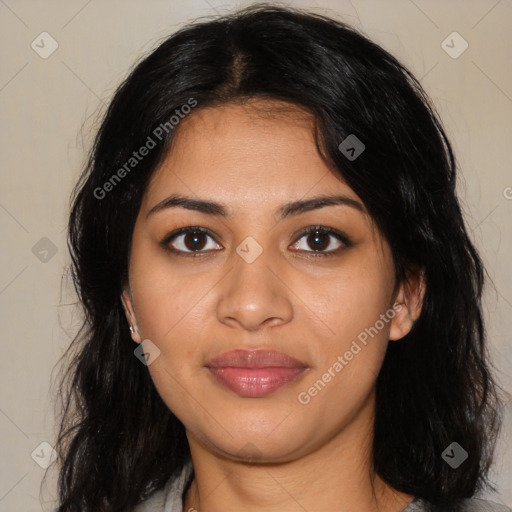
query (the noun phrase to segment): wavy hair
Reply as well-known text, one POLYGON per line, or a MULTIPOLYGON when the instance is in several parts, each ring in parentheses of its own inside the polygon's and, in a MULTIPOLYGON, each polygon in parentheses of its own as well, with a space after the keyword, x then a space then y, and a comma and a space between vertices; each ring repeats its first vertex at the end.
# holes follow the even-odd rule
POLYGON ((103 118, 82 175, 73 193, 68 238, 74 284, 84 311, 84 324, 65 355, 70 358, 60 384, 58 512, 127 511, 156 491, 181 470, 190 455, 183 425, 162 401, 145 366, 136 359, 120 298, 127 276, 132 231, 148 181, 168 151, 175 131, 170 129, 129 173, 113 183, 112 178, 155 131, 193 98, 198 109, 256 98, 280 100, 304 108, 313 115, 318 151, 363 201, 391 248, 398 282, 407 279, 411 272, 423 270, 426 288, 422 312, 408 336, 390 344, 378 379, 373 460, 375 472, 393 488, 426 500, 436 510, 452 510, 464 498, 470 497, 485 486, 500 421, 498 388, 490 372, 481 308, 484 268, 467 232, 456 193, 456 164, 451 146, 434 109, 418 81, 392 55, 349 26, 318 14, 260 4, 229 15, 192 23, 163 41, 137 64, 116 91, 103 118), (470 454, 460 470, 454 470, 441 458, 442 451, 455 440, 470 454), (340 142, 353 133, 365 144, 365 152, 351 162, 339 150, 340 142))

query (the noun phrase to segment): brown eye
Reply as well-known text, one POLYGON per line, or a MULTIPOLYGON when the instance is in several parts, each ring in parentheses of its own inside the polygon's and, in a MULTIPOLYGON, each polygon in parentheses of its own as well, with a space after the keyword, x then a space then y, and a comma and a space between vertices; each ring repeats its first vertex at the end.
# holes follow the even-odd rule
POLYGON ((308 245, 314 250, 324 251, 329 245, 330 241, 330 237, 331 235, 317 231, 309 234, 306 240, 308 245))
POLYGON ((213 240, 213 237, 204 230, 200 228, 186 228, 180 230, 177 232, 170 235, 163 241, 163 245, 174 252, 192 253, 209 252, 207 251, 222 249, 222 247, 213 240))
POLYGON ((204 233, 196 232, 190 232, 185 234, 183 239, 183 243, 186 248, 192 251, 199 250, 203 249, 206 242, 206 236, 204 233))
POLYGON ((312 253, 314 255, 323 256, 332 255, 336 253, 340 250, 351 245, 351 243, 347 236, 340 232, 331 228, 327 228, 320 226, 308 228, 297 241, 293 244, 292 248, 300 251, 312 253))

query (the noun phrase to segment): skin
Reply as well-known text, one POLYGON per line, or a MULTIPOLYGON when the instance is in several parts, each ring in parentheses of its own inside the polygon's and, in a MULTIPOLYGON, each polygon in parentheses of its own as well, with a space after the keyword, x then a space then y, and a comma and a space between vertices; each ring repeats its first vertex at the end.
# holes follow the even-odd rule
MULTIPOLYGON (((148 368, 157 389, 167 405, 185 426, 196 474, 183 509, 210 512, 238 510, 299 511, 335 510, 345 512, 399 512, 413 497, 393 490, 374 474, 371 463, 376 380, 389 340, 398 340, 408 333, 421 310, 422 279, 413 276, 407 284, 396 284, 390 248, 376 228, 359 198, 322 159, 314 143, 312 117, 294 107, 253 99, 248 103, 196 110, 181 122, 167 157, 154 174, 144 196, 134 229, 128 281, 122 296, 128 322, 136 328, 132 336, 135 342, 150 339, 161 353, 148 368), (297 379, 261 398, 242 397, 217 383, 204 364, 213 357, 233 348, 268 348, 284 352, 304 363, 309 368, 297 379), (299 402, 298 394, 307 390, 348 350, 358 334, 374 324, 395 303, 400 310, 307 405, 299 402), (189 226, 202 226, 214 234, 201 237, 202 256, 193 257, 170 253, 160 243, 172 230, 189 226), (283 204, 322 195, 343 195, 361 204, 361 209, 347 205, 332 205, 280 219, 277 212, 283 204), (147 213, 173 193, 222 203, 230 215, 226 218, 178 207, 147 213), (314 256, 319 252, 301 231, 313 224, 343 231, 353 243, 346 245, 331 235, 324 235, 325 251, 340 249, 332 256, 314 256), (262 253, 250 264, 240 257, 236 249, 249 235, 262 247, 262 253)), ((189 252, 191 246, 179 235, 167 245, 189 252)))

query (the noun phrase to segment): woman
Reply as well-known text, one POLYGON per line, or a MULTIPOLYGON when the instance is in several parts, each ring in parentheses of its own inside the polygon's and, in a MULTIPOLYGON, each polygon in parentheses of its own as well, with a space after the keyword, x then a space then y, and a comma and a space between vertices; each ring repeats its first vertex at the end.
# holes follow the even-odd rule
POLYGON ((507 510, 472 497, 485 486, 499 419, 499 401, 487 360, 480 303, 483 280, 482 262, 469 239, 455 193, 456 167, 450 144, 418 81, 386 51, 345 25, 327 18, 286 9, 261 6, 181 29, 140 62, 116 92, 100 128, 85 172, 76 190, 70 220, 69 241, 77 290, 86 313, 86 323, 75 343, 77 352, 68 372, 69 387, 63 387, 64 411, 57 450, 61 455, 59 511, 183 511, 253 510, 406 511, 507 510))

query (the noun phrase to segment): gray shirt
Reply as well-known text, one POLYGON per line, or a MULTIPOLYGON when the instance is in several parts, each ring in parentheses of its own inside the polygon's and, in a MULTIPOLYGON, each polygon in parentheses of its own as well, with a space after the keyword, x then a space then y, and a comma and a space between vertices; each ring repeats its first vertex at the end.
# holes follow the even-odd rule
MULTIPOLYGON (((190 461, 184 467, 180 475, 175 479, 170 479, 165 488, 157 492, 144 502, 140 504, 135 508, 134 512, 195 512, 193 509, 189 511, 183 511, 183 494, 193 470, 192 464, 190 461)), ((488 501, 477 499, 466 500, 464 512, 512 512, 511 508, 488 501)), ((401 512, 425 512, 425 505, 421 500, 415 499, 401 512)))

